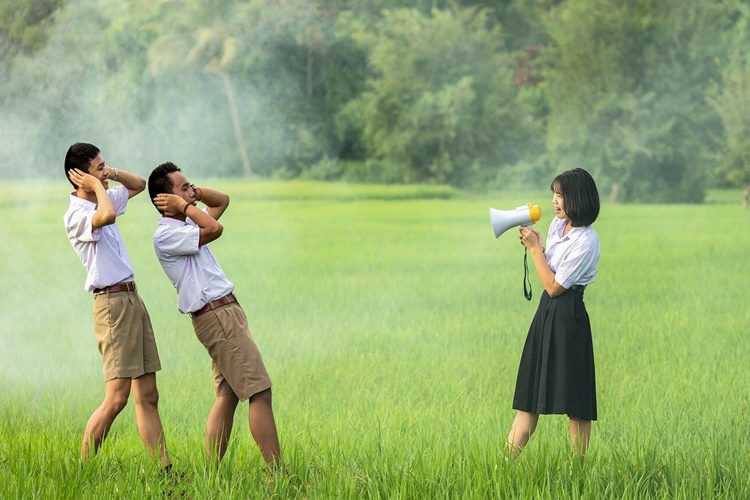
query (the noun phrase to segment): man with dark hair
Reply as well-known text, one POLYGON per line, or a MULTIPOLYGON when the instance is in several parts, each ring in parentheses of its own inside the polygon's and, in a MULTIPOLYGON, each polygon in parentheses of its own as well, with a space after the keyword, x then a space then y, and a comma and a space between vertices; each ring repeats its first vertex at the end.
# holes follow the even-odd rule
POLYGON ((209 457, 221 462, 226 451, 232 428, 235 410, 239 402, 249 399, 249 427, 265 461, 270 465, 278 465, 280 458, 280 449, 272 407, 271 382, 259 351, 250 334, 246 316, 233 293, 234 285, 226 277, 207 244, 221 237, 223 227, 218 221, 229 204, 229 196, 216 190, 192 186, 177 166, 169 162, 160 165, 152 171, 148 181, 149 194, 156 208, 162 215, 153 238, 156 254, 162 267, 176 289, 178 295, 177 306, 181 313, 190 314, 195 333, 208 352, 212 360, 216 400, 206 423, 206 451, 209 457), (207 206, 203 211, 196 207, 198 200, 207 206))
POLYGON ((94 295, 93 319, 96 338, 102 358, 105 386, 105 399, 89 418, 83 437, 81 459, 85 461, 98 450, 117 416, 126 405, 132 388, 135 397, 137 426, 142 439, 151 455, 158 452, 161 466, 167 469, 171 468, 158 409, 158 394, 155 372, 162 369, 148 312, 136 289, 133 268, 116 221, 117 217, 125 213, 128 200, 144 190, 146 182, 143 178, 107 165, 96 146, 84 142, 71 145, 65 157, 64 172, 75 189, 70 196, 70 205, 64 216, 64 222, 69 240, 87 272, 84 289, 94 295), (118 181, 121 185, 108 189, 110 180, 118 181))

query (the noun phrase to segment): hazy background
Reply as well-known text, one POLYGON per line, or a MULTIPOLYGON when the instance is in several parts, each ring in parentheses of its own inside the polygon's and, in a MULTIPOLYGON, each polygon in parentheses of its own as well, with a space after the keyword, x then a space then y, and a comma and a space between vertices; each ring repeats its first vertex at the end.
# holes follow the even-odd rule
POLYGON ((603 195, 624 201, 663 202, 702 202, 708 187, 750 186, 748 123, 750 112, 747 53, 750 12, 747 1, 692 0, 634 1, 604 0, 281 0, 217 1, 199 0, 0 0, 0 178, 61 177, 63 155, 71 142, 86 141, 99 145, 109 163, 145 175, 158 163, 170 159, 199 175, 292 178, 377 182, 446 184, 467 189, 545 187, 554 173, 577 165, 594 173, 603 195))
MULTIPOLYGON (((747 496, 748 392, 743 354, 748 352, 746 274, 741 271, 749 241, 738 201, 749 184, 749 3, 737 0, 414 0, 226 1, 0 0, 0 278, 5 286, 0 302, 0 469, 0 496, 104 496, 127 484, 142 498, 143 452, 131 413, 121 417, 97 468, 81 475, 77 466, 79 439, 89 413, 102 400, 101 368, 91 331, 91 296, 82 290, 85 273, 64 235, 62 216, 68 206, 70 186, 63 178, 63 155, 73 141, 95 142, 112 165, 146 176, 155 165, 169 159, 184 167, 190 178, 228 192, 232 198, 224 238, 211 247, 235 284, 275 383, 275 406, 286 452, 300 477, 300 490, 285 496, 434 496, 464 489, 482 497, 509 494, 590 497, 747 496), (504 209, 532 201, 543 206, 542 234, 550 224, 548 186, 553 174, 578 165, 593 172, 605 201, 597 226, 603 249, 599 278, 586 295, 594 318, 602 409, 591 481, 570 474, 565 420, 552 420, 538 431, 520 468, 498 466, 497 444, 513 418, 508 399, 533 303, 522 299, 522 248, 511 234, 495 240, 486 216, 489 205, 504 209)), ((201 449, 204 416, 213 399, 208 357, 175 307, 176 296, 154 257, 151 239, 158 215, 145 195, 134 198, 118 223, 133 261, 138 286, 152 317, 164 366, 159 378, 162 409, 174 455, 192 471, 204 471, 201 449)), ((261 480, 248 431, 237 426, 236 482, 193 474, 195 492, 215 491, 217 481, 244 498, 261 480)), ((535 298, 542 289, 532 270, 535 298)))

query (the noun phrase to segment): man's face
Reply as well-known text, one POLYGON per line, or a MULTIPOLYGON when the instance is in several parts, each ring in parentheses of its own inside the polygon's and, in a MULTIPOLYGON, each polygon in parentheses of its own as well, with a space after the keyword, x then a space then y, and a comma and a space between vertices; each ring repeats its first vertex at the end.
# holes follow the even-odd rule
POLYGON ((168 174, 168 175, 173 184, 172 194, 179 196, 187 202, 194 205, 195 203, 195 193, 189 182, 182 172, 173 172, 168 174))
POLYGON ((109 169, 100 154, 93 159, 89 162, 88 170, 87 173, 97 178, 102 184, 105 189, 107 189, 109 184, 108 177, 109 169))

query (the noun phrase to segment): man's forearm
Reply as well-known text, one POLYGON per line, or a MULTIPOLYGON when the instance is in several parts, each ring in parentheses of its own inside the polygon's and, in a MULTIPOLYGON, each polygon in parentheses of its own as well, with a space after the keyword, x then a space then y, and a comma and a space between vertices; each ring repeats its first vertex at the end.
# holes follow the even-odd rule
POLYGON ((144 190, 146 186, 146 180, 138 175, 122 170, 118 170, 114 168, 111 168, 112 172, 109 178, 121 184, 129 190, 139 192, 144 190))
POLYGON ((208 213, 217 221, 223 214, 229 204, 229 196, 226 194, 216 190, 195 186, 194 188, 196 200, 206 205, 208 213))
POLYGON ((97 200, 97 208, 92 218, 92 224, 94 228, 102 227, 113 223, 116 219, 116 214, 108 194, 101 183, 96 183, 99 185, 94 188, 94 192, 97 200))
POLYGON ((215 208, 228 205, 229 199, 228 195, 219 191, 208 188, 204 188, 199 186, 194 187, 196 201, 199 201, 209 207, 215 208))
MULTIPOLYGON (((223 231, 223 226, 215 219, 210 215, 199 209, 195 205, 187 204, 184 211, 185 215, 191 218, 192 221, 200 228, 199 237, 199 246, 202 246, 211 242, 220 237, 223 231)), ((210 206, 208 210, 212 210, 210 206)))

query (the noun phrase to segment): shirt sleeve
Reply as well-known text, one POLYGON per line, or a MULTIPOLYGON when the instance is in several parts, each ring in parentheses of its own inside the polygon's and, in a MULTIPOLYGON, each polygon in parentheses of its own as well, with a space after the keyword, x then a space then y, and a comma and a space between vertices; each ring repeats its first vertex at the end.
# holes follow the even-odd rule
POLYGON ((127 205, 129 198, 129 193, 128 189, 124 186, 121 185, 107 190, 107 193, 112 203, 114 209, 117 216, 123 215, 126 211, 127 205))
POLYGON ((95 210, 79 210, 71 211, 66 218, 66 227, 69 239, 74 239, 83 242, 94 242, 100 240, 102 229, 98 228, 94 229, 92 220, 95 213, 95 210))
POLYGON ((559 266, 555 274, 555 280, 563 287, 567 289, 574 285, 595 266, 598 260, 598 249, 590 242, 576 243, 569 249, 559 266))
POLYGON ((164 227, 154 235, 154 245, 161 254, 166 257, 171 257, 198 253, 199 247, 200 228, 195 225, 189 224, 179 227, 164 227))

